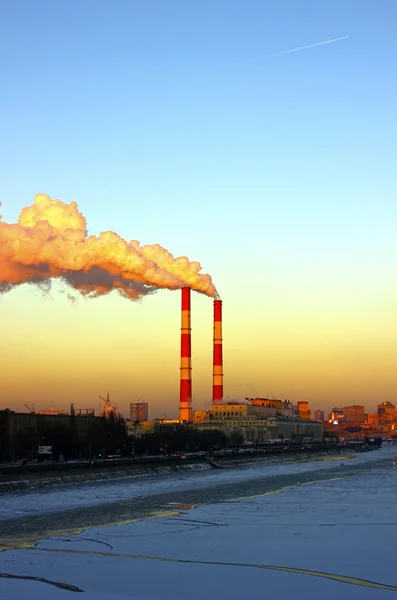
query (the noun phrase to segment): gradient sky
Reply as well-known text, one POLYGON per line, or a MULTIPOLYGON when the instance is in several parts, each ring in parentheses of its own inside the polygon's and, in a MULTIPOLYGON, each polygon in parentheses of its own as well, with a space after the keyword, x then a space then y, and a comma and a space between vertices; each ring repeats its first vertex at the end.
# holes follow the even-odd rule
MULTIPOLYGON (((359 403, 372 411, 379 401, 397 402, 397 239, 397 120, 396 116, 397 4, 394 0, 255 0, 70 0, 66 2, 1 0, 0 49, 2 91, 0 95, 0 197, 4 221, 13 222, 39 191, 66 202, 76 201, 86 217, 90 234, 112 229, 129 240, 162 244, 175 254, 198 260, 213 277, 224 302, 224 346, 225 394, 234 398, 256 395, 309 401, 313 409, 359 403), (349 39, 259 61, 264 56, 344 36, 349 39)), ((109 392, 124 413, 129 402, 146 399, 152 416, 177 416, 179 397, 179 293, 162 291, 137 303, 111 296, 71 303, 59 283, 48 296, 25 284, 0 298, 2 321, 0 338, 1 376, 0 406, 22 409, 25 402, 44 409, 52 400, 56 407, 98 407, 98 396, 109 392)), ((194 408, 209 406, 211 396, 212 300, 195 294, 192 299, 194 408)))

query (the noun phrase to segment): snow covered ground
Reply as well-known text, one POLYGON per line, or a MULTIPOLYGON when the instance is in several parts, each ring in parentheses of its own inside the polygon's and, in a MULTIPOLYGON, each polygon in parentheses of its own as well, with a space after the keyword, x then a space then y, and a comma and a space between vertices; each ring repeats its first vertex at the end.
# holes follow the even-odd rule
MULTIPOLYGON (((397 524, 397 461, 389 449, 377 452, 360 455, 354 460, 371 463, 381 458, 388 459, 375 468, 352 476, 342 475, 329 480, 285 488, 276 492, 214 504, 180 508, 158 518, 121 525, 89 529, 75 536, 54 538, 38 542, 35 548, 9 551, 0 554, 0 572, 9 576, 0 579, 0 600, 27 598, 31 600, 66 599, 81 591, 87 600, 120 600, 130 598, 137 600, 197 600, 259 598, 310 600, 329 599, 370 600, 397 597, 397 576, 394 541, 397 524), (15 575, 29 579, 13 579, 15 575)), ((283 465, 287 470, 295 465, 283 465)))
MULTIPOLYGON (((316 460, 307 462, 303 460, 289 464, 282 460, 276 460, 272 462, 260 462, 244 467, 188 473, 178 473, 127 478, 120 480, 97 482, 85 482, 73 485, 60 484, 58 488, 46 489, 24 493, 7 493, 0 496, 0 521, 18 517, 41 514, 47 514, 80 507, 110 504, 123 500, 185 490, 191 490, 252 480, 257 478, 272 477, 279 475, 306 473, 321 470, 335 469, 335 462, 326 457, 323 462, 316 460)), ((381 451, 359 454, 351 461, 354 465, 379 460, 380 456, 385 450, 381 451)))

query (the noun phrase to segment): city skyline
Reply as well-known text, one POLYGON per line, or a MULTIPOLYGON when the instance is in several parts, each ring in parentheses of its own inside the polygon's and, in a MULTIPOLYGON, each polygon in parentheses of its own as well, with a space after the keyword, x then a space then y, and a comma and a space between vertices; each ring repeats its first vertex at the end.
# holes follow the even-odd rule
MULTIPOLYGON (((397 404, 396 229, 396 185, 390 174, 394 171, 396 127, 393 99, 397 85, 391 76, 397 45, 393 31, 394 4, 388 0, 380 7, 368 2, 358 11, 341 0, 319 6, 285 0, 267 5, 256 1, 204 3, 187 9, 183 1, 171 0, 172 9, 155 0, 144 6, 121 1, 114 3, 71 0, 67 6, 40 1, 20 8, 6 1, 0 26, 0 47, 7 60, 3 78, 6 92, 0 99, 3 116, 0 191, 2 221, 15 224, 23 207, 31 204, 39 192, 68 204, 75 201, 87 219, 90 235, 110 230, 127 239, 165 246, 173 255, 200 262, 213 279, 223 301, 224 390, 226 398, 267 397, 309 402, 313 411, 321 407, 326 414, 336 405, 363 404, 370 413, 383 400, 397 404), (43 31, 57 43, 38 42, 43 31), (279 54, 262 61, 254 58, 279 54)), ((50 292, 26 284, 0 296, 2 384, 0 407, 22 410, 33 402, 37 409, 56 406, 96 407, 98 397, 108 392, 127 417, 129 403, 144 397, 152 415, 176 417, 179 404, 180 292, 163 290, 132 303, 114 293, 93 300, 69 299, 70 289, 57 281, 50 292)), ((212 394, 212 299, 192 292, 193 409, 210 407, 212 394)))

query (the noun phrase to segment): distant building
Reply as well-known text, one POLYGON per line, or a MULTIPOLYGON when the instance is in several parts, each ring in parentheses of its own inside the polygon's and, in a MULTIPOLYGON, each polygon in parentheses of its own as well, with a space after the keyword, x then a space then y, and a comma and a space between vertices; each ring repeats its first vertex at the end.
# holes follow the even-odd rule
POLYGON ((254 404, 247 400, 242 402, 235 401, 214 405, 208 410, 196 410, 194 414, 194 422, 199 430, 219 429, 230 437, 237 436, 242 436, 245 444, 258 444, 272 439, 300 441, 306 438, 314 440, 321 440, 323 433, 323 425, 312 421, 304 422, 296 417, 292 418, 278 417, 276 406, 267 406, 266 403, 258 402, 254 404))
POLYGON ((320 422, 324 422, 324 411, 320 409, 317 409, 314 414, 315 421, 320 422))
POLYGON ((65 415, 69 414, 65 411, 61 409, 55 409, 52 405, 51 407, 47 409, 43 409, 36 411, 35 410, 35 414, 42 415, 65 415))
POLYGON ((142 402, 136 403, 130 403, 130 418, 131 422, 139 421, 142 422, 148 422, 148 403, 142 402))
POLYGON ((117 409, 115 404, 113 404, 108 393, 106 399, 101 396, 100 397, 104 402, 104 407, 102 411, 100 412, 100 416, 104 416, 108 419, 113 417, 117 419, 117 409))
POLYGON ((328 419, 330 423, 337 424, 341 421, 345 421, 346 419, 345 413, 344 409, 340 408, 334 407, 330 414, 328 419))
POLYGON ((150 421, 140 421, 139 423, 135 419, 135 423, 131 421, 127 422, 127 428, 129 435, 138 437, 145 435, 156 433, 171 433, 189 428, 194 426, 183 424, 177 419, 169 419, 165 418, 157 419, 150 421))
POLYGON ((379 414, 377 413, 369 413, 366 420, 367 424, 371 426, 375 426, 375 427, 379 425, 379 414))
POLYGON ((311 411, 309 407, 309 403, 304 401, 300 401, 302 402, 298 402, 298 407, 299 417, 304 420, 310 420, 312 419, 311 415, 311 411))
POLYGON ((251 405, 271 408, 276 409, 276 414, 283 417, 290 418, 299 413, 297 407, 294 408, 293 404, 287 400, 280 400, 273 398, 272 399, 266 398, 258 398, 245 398, 251 405))
POLYGON ((379 417, 379 421, 381 424, 384 423, 391 422, 397 419, 397 415, 395 406, 390 402, 384 402, 378 405, 377 410, 379 417))
POLYGON ((273 406, 253 405, 248 401, 242 402, 234 401, 214 405, 208 410, 196 410, 194 413, 194 423, 199 424, 210 421, 215 421, 224 423, 226 427, 240 426, 249 426, 258 419, 265 419, 277 416, 277 409, 273 406))
POLYGON ((93 408, 73 408, 73 404, 71 410, 71 415, 84 417, 87 416, 95 416, 95 409, 93 408))
POLYGON ((360 424, 365 422, 365 407, 360 405, 350 405, 352 406, 347 406, 343 409, 346 421, 350 423, 360 424))

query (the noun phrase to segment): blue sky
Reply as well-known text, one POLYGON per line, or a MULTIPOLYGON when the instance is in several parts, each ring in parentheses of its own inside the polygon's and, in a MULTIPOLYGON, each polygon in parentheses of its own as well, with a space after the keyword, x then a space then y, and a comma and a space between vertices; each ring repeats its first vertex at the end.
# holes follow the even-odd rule
POLYGON ((280 237, 289 238, 300 222, 304 228, 325 217, 328 227, 340 227, 342 220, 362 218, 372 222, 371 206, 374 193, 382 196, 379 209, 388 210, 393 196, 396 122, 394 118, 396 42, 393 35, 397 8, 394 2, 188 2, 85 2, 3 2, 1 30, 3 89, 0 108, 3 115, 1 161, 4 171, 0 190, 7 214, 14 203, 16 210, 39 189, 62 198, 82 198, 92 229, 125 227, 124 210, 130 215, 138 235, 150 242, 154 238, 182 249, 191 238, 185 225, 187 209, 192 223, 212 233, 219 218, 232 238, 247 231, 280 237), (256 57, 349 34, 348 40, 258 62, 256 57))
MULTIPOLYGON (((304 310, 346 322, 364 312, 362 327, 376 314, 395 322, 396 278, 396 105, 397 5, 393 0, 374 1, 228 0, 65 1, 2 1, 0 24, 0 55, 2 78, 0 138, 0 198, 4 220, 15 221, 21 208, 41 192, 68 202, 76 200, 87 219, 90 233, 111 229, 127 238, 165 245, 171 252, 197 260, 212 274, 226 303, 233 305, 234 319, 242 305, 273 310, 267 296, 274 295, 283 305, 291 322, 304 310), (350 39, 260 61, 263 56, 344 36, 350 39)), ((28 298, 29 289, 17 298, 28 298)))

